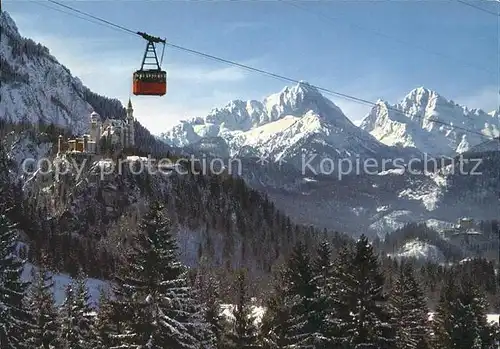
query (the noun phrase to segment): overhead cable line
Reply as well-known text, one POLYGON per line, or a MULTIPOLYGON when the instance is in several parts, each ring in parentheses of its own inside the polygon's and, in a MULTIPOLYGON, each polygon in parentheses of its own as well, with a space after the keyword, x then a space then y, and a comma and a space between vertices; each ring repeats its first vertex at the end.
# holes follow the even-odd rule
POLYGON ((70 6, 66 5, 54 0, 47 0, 48 2, 53 3, 59 6, 66 8, 70 10, 86 16, 94 19, 104 23, 108 25, 122 30, 129 33, 137 35, 138 32, 134 31, 106 20, 90 14, 79 10, 70 6))
POLYGON ((50 9, 72 16, 74 16, 77 18, 88 21, 92 23, 106 27, 113 29, 117 29, 117 28, 107 25, 101 22, 95 20, 91 20, 82 16, 77 15, 68 11, 66 11, 62 9, 47 5, 40 1, 31 0, 27 0, 44 7, 50 9))
POLYGON ((488 10, 484 8, 468 2, 463 0, 456 0, 457 2, 462 4, 476 9, 483 12, 493 15, 497 17, 500 17, 500 14, 488 10))
MULTIPOLYGON (((301 83, 301 80, 290 78, 282 75, 257 68, 219 57, 189 48, 167 42, 163 43, 167 46, 196 55, 223 63, 234 66, 274 78, 280 80, 297 84, 301 83)), ((144 37, 144 33, 130 29, 101 18, 82 11, 54 0, 45 0, 49 2, 101 22, 113 28, 121 30, 127 33, 144 37)), ((308 84, 312 87, 327 94, 338 97, 358 103, 370 106, 375 106, 378 104, 366 99, 339 92, 326 88, 310 84, 308 84)), ((430 119, 427 121, 439 124, 444 125, 489 139, 494 139, 493 137, 487 136, 479 132, 458 126, 453 125, 437 120, 430 119)), ((387 106, 388 109, 400 114, 411 117, 422 118, 421 116, 410 114, 404 112, 389 106, 387 106)), ((85 18, 77 17, 86 20, 85 18)))
MULTIPOLYGON (((369 28, 353 23, 345 23, 346 25, 357 28, 357 29, 370 32, 381 37, 392 40, 400 44, 404 45, 409 46, 413 49, 418 49, 422 51, 438 56, 452 60, 463 65, 471 67, 475 69, 490 73, 494 73, 493 71, 477 65, 467 61, 464 61, 437 51, 430 50, 422 46, 415 45, 415 43, 406 41, 395 36, 390 35, 383 32, 379 31, 369 28)), ((340 19, 328 15, 323 12, 315 11, 308 7, 298 4, 297 1, 291 0, 276 0, 282 3, 288 5, 317 16, 335 24, 343 24, 338 21, 340 19)))

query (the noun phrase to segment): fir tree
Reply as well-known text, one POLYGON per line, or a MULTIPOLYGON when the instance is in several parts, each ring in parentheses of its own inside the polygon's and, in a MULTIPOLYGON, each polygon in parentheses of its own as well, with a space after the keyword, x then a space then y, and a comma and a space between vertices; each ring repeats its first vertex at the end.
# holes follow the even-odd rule
POLYGON ((432 326, 434 334, 433 341, 433 347, 437 349, 445 349, 452 348, 452 334, 454 330, 454 323, 452 306, 458 295, 457 289, 452 277, 448 277, 445 282, 446 282, 440 294, 440 298, 432 321, 432 326))
POLYGON ((200 301, 204 307, 204 319, 210 327, 210 329, 214 337, 214 346, 219 349, 224 348, 224 336, 228 325, 225 317, 221 314, 220 293, 220 284, 216 277, 206 268, 201 267, 198 273, 197 278, 196 287, 200 295, 200 301))
POLYGON ((49 349, 58 347, 58 335, 60 327, 58 320, 58 313, 55 304, 52 288, 54 284, 51 274, 45 268, 45 264, 43 261, 38 270, 32 269, 32 275, 33 283, 28 298, 28 308, 34 320, 34 328, 28 340, 29 346, 34 349, 49 349))
POLYGON ((21 280, 24 264, 16 255, 17 235, 14 230, 14 226, 10 224, 5 214, 5 207, 0 207, 0 310, 0 348, 11 349, 19 349, 25 347, 25 342, 30 340, 27 338, 29 331, 33 328, 31 316, 26 308, 25 299, 29 285, 21 280))
POLYGON ((306 246, 299 241, 295 246, 287 262, 286 266, 282 271, 280 277, 280 283, 275 285, 275 293, 271 298, 268 305, 268 314, 266 314, 263 332, 264 339, 267 345, 273 345, 284 348, 309 348, 316 345, 320 336, 319 329, 316 323, 315 303, 316 287, 313 278, 312 268, 309 256, 306 246))
POLYGON ((121 324, 112 337, 115 341, 111 348, 167 348, 171 349, 192 348, 199 348, 211 333, 202 318, 202 309, 196 301, 194 293, 187 280, 187 271, 180 263, 177 258, 175 241, 170 232, 170 223, 162 214, 162 206, 154 202, 140 224, 141 232, 137 235, 133 253, 129 255, 127 273, 118 279, 119 283, 116 293, 118 297, 115 310, 126 316, 127 321, 121 324))
POLYGON ((352 319, 351 314, 351 307, 345 303, 349 294, 346 290, 348 277, 352 271, 352 261, 354 253, 350 245, 344 244, 340 249, 331 269, 331 274, 327 282, 327 286, 328 300, 330 304, 331 310, 326 316, 324 321, 329 330, 329 341, 333 348, 349 348, 350 339, 349 334, 346 329, 348 328, 346 321, 352 319))
POLYGON ((435 337, 435 347, 439 349, 451 348, 462 349, 490 349, 494 342, 494 337, 493 328, 487 324, 486 311, 486 302, 483 294, 479 291, 477 287, 468 282, 463 285, 458 285, 450 279, 442 292, 440 300, 433 321, 435 337))
POLYGON ((62 325, 61 334, 61 338, 62 348, 67 349, 94 349, 97 343, 93 325, 92 310, 89 303, 90 297, 81 271, 76 280, 69 284, 66 289, 66 297, 62 307, 61 318, 62 325))
POLYGON ((315 348, 327 348, 331 346, 334 326, 329 320, 334 312, 330 282, 333 275, 333 267, 331 257, 331 249, 328 241, 322 241, 317 250, 317 256, 312 265, 312 270, 314 275, 313 282, 316 291, 313 301, 313 312, 311 316, 312 326, 317 329, 317 333, 315 341, 315 348))
POLYGON ((95 348, 97 342, 97 338, 95 335, 95 326, 92 306, 91 306, 89 290, 88 290, 83 272, 80 272, 76 280, 75 285, 76 296, 75 298, 74 307, 77 312, 78 323, 77 324, 80 330, 81 336, 86 343, 82 348, 95 348))
POLYGON ((109 348, 119 348, 124 349, 138 347, 132 343, 136 340, 138 327, 137 322, 141 319, 137 319, 137 315, 140 311, 142 304, 137 301, 137 297, 134 288, 127 284, 125 277, 129 272, 131 259, 129 263, 122 264, 117 273, 113 289, 113 299, 108 298, 110 310, 107 313, 101 312, 102 321, 107 324, 106 339, 109 343, 109 348))
POLYGON ((472 334, 469 342, 473 345, 471 348, 486 349, 490 349, 494 342, 494 328, 487 323, 487 302, 484 294, 478 286, 465 279, 463 283, 459 305, 461 309, 460 313, 464 314, 464 321, 460 323, 464 326, 464 331, 470 331, 472 334))
POLYGON ((255 319, 252 315, 252 311, 247 289, 245 271, 238 271, 236 286, 237 288, 237 299, 233 314, 235 319, 232 325, 232 329, 228 335, 229 344, 229 348, 240 349, 249 349, 258 348, 258 334, 257 329, 254 323, 255 319))
POLYGON ((62 305, 60 313, 61 323, 60 339, 61 347, 64 349, 72 349, 73 346, 77 347, 79 342, 78 333, 74 319, 76 317, 73 305, 75 296, 73 286, 75 286, 71 283, 66 286, 65 292, 65 299, 62 305))
POLYGON ((290 307, 287 303, 288 299, 283 289, 284 282, 280 278, 282 271, 276 277, 274 284, 274 290, 272 294, 266 302, 266 311, 263 317, 261 327, 261 336, 263 340, 263 345, 265 349, 283 349, 293 347, 292 341, 289 338, 289 329, 291 326, 291 320, 290 307))
POLYGON ((400 268, 399 274, 394 283, 389 300, 395 326, 396 326, 396 339, 397 347, 401 349, 431 349, 429 342, 430 332, 428 321, 428 310, 425 298, 420 286, 415 277, 412 265, 408 263, 403 263, 400 268))
POLYGON ((99 308, 95 322, 94 331, 94 335, 97 341, 97 345, 96 349, 107 349, 111 347, 111 341, 109 337, 113 330, 113 320, 114 310, 109 295, 104 288, 101 288, 99 298, 99 308))
POLYGON ((336 290, 335 300, 337 317, 333 322, 339 326, 339 337, 335 339, 350 348, 357 348, 361 346, 387 349, 394 348, 394 329, 390 324, 391 319, 388 311, 385 306, 386 298, 383 293, 384 281, 377 258, 366 236, 362 235, 355 245, 355 250, 351 254, 346 250, 339 256, 343 257, 338 260, 339 267, 333 280, 336 290))

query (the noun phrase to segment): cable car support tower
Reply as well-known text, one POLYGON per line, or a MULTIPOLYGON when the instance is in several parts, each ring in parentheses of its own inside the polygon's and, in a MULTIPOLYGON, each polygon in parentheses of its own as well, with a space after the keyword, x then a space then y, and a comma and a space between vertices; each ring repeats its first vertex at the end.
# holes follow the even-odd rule
POLYGON ((147 44, 140 69, 133 74, 133 91, 134 95, 150 95, 163 96, 166 92, 166 72, 161 69, 164 53, 166 40, 141 32, 137 32, 137 34, 146 40, 147 44), (163 44, 162 54, 159 61, 156 51, 155 44, 163 44))

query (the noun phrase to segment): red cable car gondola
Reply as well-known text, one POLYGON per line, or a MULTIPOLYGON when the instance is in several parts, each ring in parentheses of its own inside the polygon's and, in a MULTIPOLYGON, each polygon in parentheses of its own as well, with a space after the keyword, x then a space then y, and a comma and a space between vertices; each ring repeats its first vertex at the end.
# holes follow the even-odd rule
POLYGON ((138 34, 148 41, 145 53, 142 62, 141 69, 133 73, 133 95, 145 95, 162 96, 166 94, 166 71, 161 70, 161 61, 162 63, 165 44, 165 40, 155 37, 149 35, 144 33, 138 32, 138 34), (158 62, 155 47, 155 43, 163 43, 163 49, 160 62, 158 62), (145 69, 145 66, 153 66, 156 68, 149 69, 145 69), (151 61, 146 62, 147 58, 151 61))

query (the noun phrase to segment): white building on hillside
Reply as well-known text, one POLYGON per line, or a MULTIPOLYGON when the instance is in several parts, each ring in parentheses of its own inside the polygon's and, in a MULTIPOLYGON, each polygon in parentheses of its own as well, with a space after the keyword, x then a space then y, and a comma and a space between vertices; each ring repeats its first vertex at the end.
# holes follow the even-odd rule
POLYGON ((129 148, 135 146, 135 134, 133 110, 131 101, 129 99, 126 111, 126 120, 108 118, 103 122, 100 115, 93 111, 90 116, 90 133, 74 139, 68 139, 65 143, 60 135, 59 137, 58 152, 60 153, 65 151, 76 152, 82 152, 96 154, 100 151, 99 146, 102 139, 104 138, 112 145, 119 149, 129 148))

